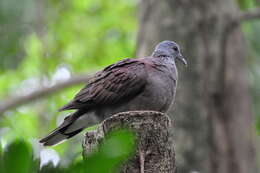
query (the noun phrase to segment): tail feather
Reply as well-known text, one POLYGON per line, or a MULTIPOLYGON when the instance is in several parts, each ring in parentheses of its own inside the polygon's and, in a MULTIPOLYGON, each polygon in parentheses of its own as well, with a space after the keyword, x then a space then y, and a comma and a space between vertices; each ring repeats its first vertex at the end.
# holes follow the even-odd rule
POLYGON ((84 129, 79 129, 75 131, 67 134, 65 134, 62 132, 58 130, 59 131, 55 131, 50 134, 44 138, 40 140, 40 143, 43 143, 44 146, 50 146, 58 144, 69 138, 70 138, 81 132, 84 129))
POLYGON ((70 115, 65 118, 63 123, 49 134, 38 142, 43 143, 44 146, 50 146, 55 145, 65 140, 74 136, 79 133, 85 128, 82 122, 80 125, 77 120, 80 119, 80 116, 83 115, 82 112, 76 111, 76 112, 70 115))

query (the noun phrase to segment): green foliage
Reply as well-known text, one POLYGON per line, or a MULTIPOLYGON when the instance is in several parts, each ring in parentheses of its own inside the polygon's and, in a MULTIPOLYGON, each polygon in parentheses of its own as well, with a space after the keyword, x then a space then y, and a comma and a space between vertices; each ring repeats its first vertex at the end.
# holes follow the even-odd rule
POLYGON ((121 163, 127 159, 133 152, 135 147, 134 134, 126 130, 121 130, 117 131, 114 131, 109 134, 108 135, 106 139, 102 144, 97 152, 90 156, 86 158, 84 165, 86 170, 91 173, 93 172, 98 173, 115 172, 115 171, 121 163), (94 163, 102 163, 102 166, 98 166, 94 163))
POLYGON ((122 163, 128 159, 133 153, 135 149, 135 135, 131 132, 127 130, 116 130, 109 133, 95 152, 87 157, 85 160, 80 160, 72 162, 65 167, 61 167, 60 165, 56 167, 50 162, 46 165, 39 169, 39 160, 33 160, 32 153, 32 147, 27 143, 23 140, 17 140, 8 145, 5 150, 2 156, 0 152, 0 173, 33 173, 37 172, 42 173, 75 173, 73 172, 82 173, 109 173, 118 169, 122 163), (1 164, 1 160, 3 160, 3 164, 1 164))
POLYGON ((9 69, 16 68, 17 66, 23 58, 24 50, 23 52, 23 47, 21 43, 28 33, 32 26, 27 25, 35 20, 35 15, 31 15, 33 12, 33 8, 32 8, 35 4, 33 0, 23 0, 23 3, 20 3, 20 0, 0 0, 0 23, 1 27, 0 32, 1 37, 0 44, 0 57, 1 61, 0 66, 0 75, 4 70, 9 69))
POLYGON ((16 172, 22 173, 26 173, 31 172, 32 164, 33 163, 32 160, 33 156, 32 153, 32 149, 29 144, 22 140, 16 140, 7 147, 3 154, 2 158, 3 162, 2 166, 3 166, 0 170, 3 170, 3 172, 10 173, 18 173, 16 172))
MULTIPOLYGON (((61 1, 53 0, 42 1, 30 0, 8 0, 4 0, 0 2, 0 19, 1 28, 0 33, 2 36, 0 42, 0 102, 4 102, 8 98, 29 94, 39 88, 53 85, 61 80, 67 79, 74 74, 78 73, 95 71, 120 59, 133 56, 135 43, 137 19, 136 14, 136 1, 120 0, 113 0, 109 1, 105 0, 65 0, 61 1)), ((67 89, 57 94, 7 112, 3 116, 0 121, 0 141, 4 146, 11 141, 19 137, 31 142, 35 147, 39 147, 37 142, 32 143, 55 128, 57 125, 70 112, 58 113, 56 110, 71 100, 82 85, 67 89)), ((53 147, 63 159, 61 159, 61 164, 65 164, 79 155, 81 148, 81 134, 80 137, 53 147)))
MULTIPOLYGON (((2 147, 1 142, 0 145, 0 170, 4 170, 3 169, 3 160, 2 157, 3 159, 2 147)), ((2 171, 0 171, 0 172, 1 172, 2 171)))
POLYGON ((238 3, 241 9, 244 10, 254 7, 256 3, 255 0, 237 0, 238 3))

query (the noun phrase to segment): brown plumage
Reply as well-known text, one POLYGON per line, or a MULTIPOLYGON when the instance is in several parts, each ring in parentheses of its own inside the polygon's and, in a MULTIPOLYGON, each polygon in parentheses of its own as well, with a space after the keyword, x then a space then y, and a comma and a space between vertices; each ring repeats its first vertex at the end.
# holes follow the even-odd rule
POLYGON ((146 83, 147 72, 144 68, 145 64, 137 59, 125 59, 107 67, 103 70, 95 75, 91 81, 77 94, 71 102, 61 108, 60 111, 68 110, 73 109, 79 109, 83 108, 87 110, 90 110, 98 106, 116 103, 125 99, 129 99, 135 95, 142 90, 146 83))

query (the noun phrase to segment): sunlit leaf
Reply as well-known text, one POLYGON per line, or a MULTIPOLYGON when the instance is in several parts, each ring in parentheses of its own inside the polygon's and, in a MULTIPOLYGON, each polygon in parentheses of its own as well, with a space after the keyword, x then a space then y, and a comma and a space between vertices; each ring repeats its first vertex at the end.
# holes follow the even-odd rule
POLYGON ((86 158, 84 165, 85 169, 89 171, 86 172, 92 173, 90 172, 101 173, 107 173, 112 171, 118 169, 120 165, 130 157, 135 149, 135 135, 131 132, 127 130, 116 130, 108 134, 103 142, 97 152, 93 154, 86 158))

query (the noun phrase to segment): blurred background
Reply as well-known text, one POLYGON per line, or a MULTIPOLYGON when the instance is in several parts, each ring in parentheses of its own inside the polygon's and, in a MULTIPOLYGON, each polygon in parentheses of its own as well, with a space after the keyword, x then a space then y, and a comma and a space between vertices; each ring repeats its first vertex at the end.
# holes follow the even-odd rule
MULTIPOLYGON (((51 87, 78 74, 90 74, 110 64, 127 57, 144 56, 150 55, 154 46, 161 40, 175 40, 181 45, 183 53, 187 58, 190 66, 186 69, 180 67, 179 85, 176 102, 169 113, 174 122, 174 127, 173 131, 176 142, 176 161, 179 166, 180 172, 236 172, 256 172, 260 164, 259 154, 260 148, 260 89, 260 20, 248 21, 243 22, 234 32, 226 36, 224 26, 230 23, 229 16, 235 17, 244 12, 258 8, 260 4, 259 0, 224 0, 217 2, 210 0, 201 0, 193 3, 182 0, 164 0, 160 1, 150 0, 64 0, 60 1, 54 0, 0 0, 0 107, 10 100, 22 96, 28 95, 44 87, 51 87), (226 37, 230 38, 225 42, 226 37)), ((66 165, 76 158, 81 158, 81 142, 83 134, 54 147, 44 148, 38 144, 38 139, 44 136, 61 122, 68 112, 59 113, 57 109, 67 103, 78 91, 84 85, 76 85, 40 99, 33 102, 10 109, 0 114, 0 143, 3 149, 18 138, 22 138, 33 146, 34 158, 42 158, 42 164, 51 159, 55 164, 66 165)))
MULTIPOLYGON (((134 56, 137 23, 136 8, 137 2, 124 0, 117 1, 95 0, 58 1, 54 0, 47 1, 35 0, 0 0, 0 33, 1 37, 0 46, 0 102, 4 103, 6 99, 16 98, 16 96, 27 95, 42 87, 49 87, 54 85, 58 82, 69 79, 73 75, 83 73, 90 73, 123 58, 134 56)), ((17 138, 23 138, 32 143, 38 156, 43 149, 38 143, 39 138, 43 137, 60 123, 69 112, 58 113, 57 109, 72 99, 83 85, 79 85, 70 88, 46 98, 40 99, 35 102, 4 112, 0 121, 0 137, 2 146, 4 147, 13 140, 17 138)), ((46 149, 57 161, 61 161, 61 164, 65 164, 73 159, 77 156, 81 156, 81 146, 82 134, 78 138, 51 148, 46 149)))

